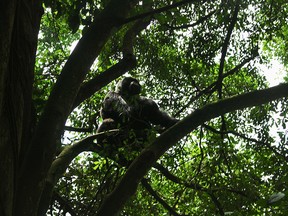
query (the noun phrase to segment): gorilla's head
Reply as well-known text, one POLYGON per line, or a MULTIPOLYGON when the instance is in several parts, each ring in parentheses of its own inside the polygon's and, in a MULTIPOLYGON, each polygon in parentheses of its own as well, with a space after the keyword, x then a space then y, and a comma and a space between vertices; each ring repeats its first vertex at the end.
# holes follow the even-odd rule
POLYGON ((134 78, 130 77, 126 77, 120 81, 117 85, 116 90, 116 92, 123 96, 129 97, 130 96, 139 95, 141 91, 141 86, 138 80, 134 78))

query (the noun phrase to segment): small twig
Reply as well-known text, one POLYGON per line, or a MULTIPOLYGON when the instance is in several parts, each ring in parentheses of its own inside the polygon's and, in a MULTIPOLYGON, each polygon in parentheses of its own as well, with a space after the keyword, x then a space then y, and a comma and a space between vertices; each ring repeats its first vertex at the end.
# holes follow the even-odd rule
MULTIPOLYGON (((217 80, 198 93, 199 94, 189 100, 187 104, 174 115, 177 116, 190 106, 191 104, 203 95, 205 94, 209 94, 217 90, 217 88, 218 80, 217 80)), ((245 59, 238 65, 229 71, 225 73, 222 77, 222 79, 223 79, 236 73, 246 64, 255 58, 256 58, 257 55, 255 55, 250 57, 246 59, 245 59)))
POLYGON ((217 10, 214 10, 212 11, 206 15, 202 17, 195 22, 191 24, 189 24, 178 26, 173 26, 166 24, 164 25, 173 30, 188 28, 194 27, 200 24, 210 18, 217 10))
POLYGON ((65 125, 64 130, 69 131, 82 132, 87 133, 91 133, 93 130, 92 126, 91 128, 78 128, 70 126, 66 126, 65 125))
POLYGON ((170 214, 176 216, 180 216, 180 214, 179 214, 167 203, 158 195, 156 191, 155 192, 149 183, 148 183, 147 179, 143 178, 141 181, 142 184, 145 189, 160 203, 164 208, 168 210, 170 214))
POLYGON ((281 157, 286 161, 288 162, 288 158, 280 153, 268 143, 266 142, 260 141, 253 138, 250 138, 246 136, 235 131, 229 130, 231 131, 219 131, 215 129, 208 125, 204 124, 205 127, 209 130, 215 132, 213 133, 224 134, 232 134, 239 137, 249 141, 252 142, 262 145, 266 146, 268 148, 275 154, 281 157))
MULTIPOLYGON (((155 14, 157 14, 173 9, 181 6, 190 2, 192 3, 200 1, 198 0, 182 0, 184 1, 177 2, 175 3, 161 8, 155 9, 151 11, 134 16, 126 19, 123 23, 124 24, 137 20, 145 18, 151 16, 155 14)), ((204 0, 205 3, 208 0, 204 0)))
POLYGON ((219 71, 218 80, 218 85, 219 99, 222 99, 222 85, 224 66, 225 60, 229 44, 229 43, 232 33, 237 21, 237 18, 239 10, 239 3, 237 0, 236 4, 231 22, 228 28, 227 34, 226 36, 223 44, 221 53, 222 53, 220 61, 219 71))

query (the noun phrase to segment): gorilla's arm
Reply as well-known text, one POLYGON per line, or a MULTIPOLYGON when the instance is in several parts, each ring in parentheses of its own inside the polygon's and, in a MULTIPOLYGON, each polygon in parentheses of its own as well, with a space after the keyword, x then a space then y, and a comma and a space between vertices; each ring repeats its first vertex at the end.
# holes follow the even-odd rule
POLYGON ((145 98, 146 97, 141 97, 139 102, 142 108, 141 114, 142 118, 145 118, 150 122, 155 125, 159 125, 166 128, 170 127, 179 121, 179 120, 176 119, 170 116, 165 112, 160 110, 157 104, 151 99, 145 98))

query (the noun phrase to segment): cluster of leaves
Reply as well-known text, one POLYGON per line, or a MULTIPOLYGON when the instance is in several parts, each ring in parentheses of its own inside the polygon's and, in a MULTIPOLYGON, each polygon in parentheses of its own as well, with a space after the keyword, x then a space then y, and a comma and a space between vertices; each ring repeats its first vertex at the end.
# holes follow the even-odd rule
POLYGON ((43 16, 41 25, 40 30, 36 62, 35 67, 35 77, 33 97, 37 111, 38 113, 42 111, 46 100, 47 100, 52 88, 58 77, 65 62, 69 56, 71 51, 71 47, 72 43, 79 39, 80 35, 79 33, 75 34, 71 34, 71 32, 68 26, 66 21, 61 17, 57 17, 48 7, 43 16))
MULTIPOLYGON (((134 49, 139 66, 129 73, 139 78, 144 87, 143 94, 157 100, 158 104, 172 115, 182 118, 193 111, 218 100, 250 91, 267 87, 266 79, 260 75, 256 65, 262 57, 258 55, 259 44, 265 41, 270 50, 277 53, 287 65, 286 43, 287 39, 287 4, 283 1, 260 1, 206 1, 184 6, 153 15, 151 23, 136 39, 134 49), (237 21, 231 34, 228 33, 236 7, 240 8, 237 15, 237 21), (225 48, 223 43, 230 36, 229 46, 225 48), (219 73, 222 69, 221 82, 221 90, 219 90, 219 73), (225 60, 224 68, 221 66, 222 56, 225 60)), ((267 204, 268 197, 275 192, 286 193, 288 180, 287 153, 287 99, 262 106, 231 113, 208 122, 193 132, 167 152, 149 172, 134 196, 126 205, 121 215, 169 215, 200 215, 231 214, 235 215, 282 214, 287 213, 287 197, 272 206, 267 204), (270 133, 274 125, 282 125, 278 136, 270 133), (275 113, 280 113, 282 121, 275 119, 275 113)), ((37 57, 34 100, 37 105, 37 112, 41 112, 41 103, 45 101, 63 65, 69 54, 72 43, 80 38, 80 29, 89 25, 100 10, 106 6, 106 1, 63 0, 59 1, 45 0, 47 8, 43 17, 37 57)), ((94 215, 107 193, 111 192, 125 171, 124 167, 109 159, 104 159, 95 153, 77 156, 55 189, 54 203, 49 212, 62 211, 63 216, 67 211, 76 215, 94 215)), ((81 104, 69 117, 70 124, 78 128, 91 128, 90 118, 99 117, 100 103, 108 89, 114 87, 115 82, 81 104)), ((108 41, 87 79, 106 70, 121 58, 121 45, 126 27, 108 41)), ((167 6, 166 1, 148 1, 154 9, 167 6)), ((138 7, 134 14, 146 12, 145 8, 138 7)), ((77 133, 73 139, 78 139, 88 134, 77 133)))

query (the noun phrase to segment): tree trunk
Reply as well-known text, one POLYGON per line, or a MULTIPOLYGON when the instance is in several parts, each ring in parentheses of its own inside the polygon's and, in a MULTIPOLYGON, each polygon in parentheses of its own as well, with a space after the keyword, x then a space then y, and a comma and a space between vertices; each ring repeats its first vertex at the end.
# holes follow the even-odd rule
MULTIPOLYGON (((66 119, 70 113, 81 84, 90 67, 111 35, 121 28, 122 24, 133 4, 128 0, 123 1, 111 0, 79 42, 64 67, 59 78, 56 83, 41 117, 34 130, 34 115, 32 103, 32 96, 33 78, 38 34, 42 12, 41 1, 33 0, 3 0, 0 4, 1 11, 0 18, 0 37, 1 41, 0 56, 0 85, 0 176, 0 215, 7 216, 17 215, 26 216, 36 216, 48 171, 52 163, 56 149, 56 142, 63 130, 66 119)), ((39 212, 43 212, 49 206, 45 205, 39 212)))
POLYGON ((0 215, 6 216, 19 215, 25 215, 33 209, 33 205, 23 208, 22 204, 24 199, 29 199, 29 195, 18 194, 17 189, 23 186, 19 180, 21 173, 21 165, 23 162, 25 151, 28 147, 31 138, 33 125, 32 102, 32 91, 35 56, 37 44, 37 39, 42 11, 40 1, 26 0, 19 1, 15 0, 2 0, 0 7, 0 44, 0 52, 0 143, 0 215), (16 211, 21 209, 21 213, 16 211))

